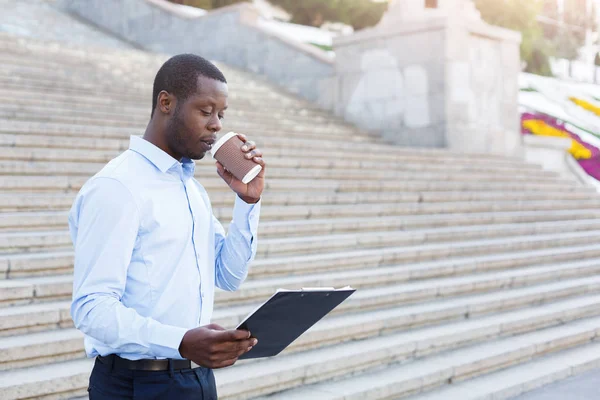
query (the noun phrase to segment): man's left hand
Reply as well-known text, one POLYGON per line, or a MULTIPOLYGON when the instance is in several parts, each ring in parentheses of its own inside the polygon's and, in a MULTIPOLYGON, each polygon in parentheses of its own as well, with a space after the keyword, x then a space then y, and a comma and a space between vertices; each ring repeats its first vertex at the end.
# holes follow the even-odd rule
POLYGON ((265 186, 265 169, 266 165, 262 157, 262 151, 258 149, 253 141, 248 141, 245 135, 241 134, 237 134, 238 138, 243 142, 242 151, 247 159, 251 159, 256 163, 262 166, 260 173, 251 181, 247 184, 236 178, 228 171, 224 168, 222 164, 217 161, 216 164, 218 174, 239 197, 247 203, 256 203, 259 201, 265 186))

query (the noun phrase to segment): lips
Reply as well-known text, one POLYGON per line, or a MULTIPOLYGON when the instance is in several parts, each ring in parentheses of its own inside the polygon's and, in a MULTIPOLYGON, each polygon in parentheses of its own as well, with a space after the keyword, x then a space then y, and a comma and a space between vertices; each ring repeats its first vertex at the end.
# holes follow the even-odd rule
POLYGON ((216 140, 212 138, 211 139, 201 140, 201 143, 204 149, 204 151, 210 151, 216 140))

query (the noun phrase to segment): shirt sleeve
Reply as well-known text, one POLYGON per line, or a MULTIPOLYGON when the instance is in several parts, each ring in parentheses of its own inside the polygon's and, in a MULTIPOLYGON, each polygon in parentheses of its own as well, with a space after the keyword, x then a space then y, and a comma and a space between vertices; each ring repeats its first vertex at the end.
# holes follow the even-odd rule
POLYGON ((71 313, 76 328, 85 334, 111 347, 127 353, 135 353, 162 358, 181 358, 178 348, 187 329, 163 324, 151 318, 142 316, 134 310, 123 305, 121 301, 125 288, 128 268, 137 239, 140 222, 140 214, 134 199, 128 189, 120 182, 111 178, 98 177, 87 183, 76 199, 69 215, 69 226, 75 250, 73 293, 71 313))
POLYGON ((226 236, 224 229, 216 217, 212 216, 215 227, 216 286, 224 290, 233 291, 237 289, 248 275, 249 266, 256 256, 257 246, 257 238, 261 201, 255 204, 248 204, 236 195, 233 217, 226 236))

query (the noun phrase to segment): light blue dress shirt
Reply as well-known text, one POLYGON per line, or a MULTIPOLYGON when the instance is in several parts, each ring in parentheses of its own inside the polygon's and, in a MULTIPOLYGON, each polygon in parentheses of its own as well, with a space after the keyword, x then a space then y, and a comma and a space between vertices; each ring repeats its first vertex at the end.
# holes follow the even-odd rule
POLYGON ((69 227, 75 250, 73 293, 71 313, 75 326, 85 334, 85 349, 88 356, 116 354, 128 359, 155 358, 182 358, 178 349, 186 330, 211 323, 215 286, 228 291, 236 290, 247 276, 249 265, 256 253, 260 203, 249 205, 236 196, 232 222, 226 235, 222 226, 212 213, 211 205, 206 190, 193 178, 195 163, 187 158, 179 162, 157 147, 140 137, 132 136, 129 149, 111 161, 82 187, 69 213, 69 227))

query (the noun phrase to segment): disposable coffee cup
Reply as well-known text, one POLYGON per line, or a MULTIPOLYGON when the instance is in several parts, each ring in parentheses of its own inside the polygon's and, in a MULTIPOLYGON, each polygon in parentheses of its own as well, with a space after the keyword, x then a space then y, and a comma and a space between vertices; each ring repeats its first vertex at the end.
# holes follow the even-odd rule
POLYGON ((245 153, 240 148, 245 144, 238 137, 235 132, 229 132, 223 136, 212 146, 211 155, 225 167, 235 177, 240 180, 245 184, 249 183, 253 179, 260 173, 262 166, 257 164, 251 159, 245 158, 245 153))

